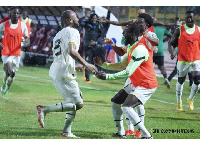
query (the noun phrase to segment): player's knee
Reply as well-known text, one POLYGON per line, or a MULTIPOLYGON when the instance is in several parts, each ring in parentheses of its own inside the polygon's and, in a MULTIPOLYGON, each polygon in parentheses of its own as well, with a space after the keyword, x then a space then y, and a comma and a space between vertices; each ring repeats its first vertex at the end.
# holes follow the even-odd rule
POLYGON ((199 85, 200 83, 200 76, 199 75, 195 75, 197 76, 194 76, 193 80, 195 85, 199 85))
POLYGON ((82 108, 83 106, 83 104, 79 104, 77 105, 76 106, 76 110, 78 110, 82 108))
POLYGON ((6 75, 12 77, 14 77, 15 76, 15 72, 8 70, 6 70, 6 75))
POLYGON ((130 109, 133 109, 129 107, 122 107, 122 109, 123 113, 127 113, 130 109))
POLYGON ((127 92, 123 89, 121 89, 111 100, 111 102, 118 104, 123 104, 126 99, 128 95, 128 93, 125 93, 127 92))

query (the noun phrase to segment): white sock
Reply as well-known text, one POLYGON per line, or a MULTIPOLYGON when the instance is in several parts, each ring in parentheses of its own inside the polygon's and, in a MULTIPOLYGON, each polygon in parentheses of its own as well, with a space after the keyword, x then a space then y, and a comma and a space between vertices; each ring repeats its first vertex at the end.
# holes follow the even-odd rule
POLYGON ((145 105, 139 105, 136 107, 136 111, 139 116, 142 123, 144 124, 145 111, 144 106, 145 105))
POLYGON ((129 107, 122 107, 123 112, 127 115, 132 124, 139 130, 140 130, 140 133, 141 131, 143 137, 151 137, 150 133, 148 132, 144 125, 141 121, 138 115, 134 110, 133 108, 129 107))
POLYGON ((191 92, 189 96, 189 100, 193 100, 194 99, 195 95, 198 91, 199 89, 199 85, 197 85, 193 83, 191 88, 191 92))
POLYGON ((8 91, 10 88, 13 82, 15 77, 11 77, 9 76, 6 81, 6 86, 5 90, 8 91))
POLYGON ((4 71, 3 76, 3 88, 4 90, 6 86, 6 82, 8 77, 4 71))
POLYGON ((180 103, 181 102, 181 98, 183 89, 184 82, 183 84, 180 84, 177 80, 176 87, 176 91, 177 103, 180 103))
POLYGON ((120 135, 125 135, 125 132, 123 124, 123 113, 121 107, 121 105, 119 104, 117 104, 113 102, 111 102, 111 106, 112 110, 113 118, 116 124, 117 129, 117 133, 120 135))
POLYGON ((43 106, 43 108, 42 108, 45 113, 52 112, 58 112, 71 111, 75 111, 76 109, 76 105, 72 103, 64 102, 60 102, 62 103, 54 104, 56 105, 43 106))
POLYGON ((20 61, 20 65, 23 66, 23 62, 26 54, 24 51, 21 51, 20 61))
POLYGON ((127 117, 125 113, 126 123, 128 127, 128 130, 130 130, 134 131, 134 129, 133 125, 129 119, 128 120, 128 115, 127 117))
POLYGON ((76 111, 67 111, 66 114, 66 118, 64 127, 63 132, 64 133, 71 133, 71 127, 74 121, 76 113, 76 111))

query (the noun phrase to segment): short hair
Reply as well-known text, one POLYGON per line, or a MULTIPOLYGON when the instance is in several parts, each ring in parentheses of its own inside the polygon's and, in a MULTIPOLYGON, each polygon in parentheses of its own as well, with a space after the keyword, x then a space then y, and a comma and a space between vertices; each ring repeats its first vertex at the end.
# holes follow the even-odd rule
POLYGON ((193 13, 195 16, 195 12, 190 10, 191 11, 187 11, 185 14, 193 13))
POLYGON ((150 15, 145 13, 141 13, 138 17, 146 19, 145 20, 147 24, 148 22, 148 27, 151 27, 153 23, 153 20, 151 16, 150 15))
POLYGON ((135 37, 136 35, 138 37, 140 33, 140 29, 138 25, 136 24, 129 24, 128 27, 129 25, 130 32, 135 33, 135 37))
POLYGON ((92 17, 96 15, 97 19, 98 18, 100 17, 95 13, 91 13, 90 17, 89 18, 89 22, 92 18, 92 17))

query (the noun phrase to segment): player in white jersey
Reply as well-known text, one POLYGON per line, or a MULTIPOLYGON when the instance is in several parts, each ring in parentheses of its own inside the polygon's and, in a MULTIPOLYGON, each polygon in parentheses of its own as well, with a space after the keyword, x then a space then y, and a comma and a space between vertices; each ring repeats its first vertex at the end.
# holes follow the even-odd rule
POLYGON ((80 35, 78 31, 74 27, 78 26, 78 19, 75 12, 67 10, 62 13, 61 22, 64 28, 59 32, 55 35, 53 42, 53 51, 54 61, 50 68, 49 74, 53 83, 55 87, 59 93, 66 101, 53 105, 45 106, 37 105, 36 109, 38 117, 38 121, 43 129, 44 125, 44 119, 46 114, 50 112, 62 112, 66 111, 66 119, 63 131, 60 135, 64 137, 69 137, 78 138, 71 133, 71 127, 75 117, 77 111, 83 107, 83 101, 81 92, 75 79, 76 79, 75 60, 84 66, 90 71, 96 75, 97 69, 95 66, 88 63, 79 55, 78 51, 80 43, 80 35))

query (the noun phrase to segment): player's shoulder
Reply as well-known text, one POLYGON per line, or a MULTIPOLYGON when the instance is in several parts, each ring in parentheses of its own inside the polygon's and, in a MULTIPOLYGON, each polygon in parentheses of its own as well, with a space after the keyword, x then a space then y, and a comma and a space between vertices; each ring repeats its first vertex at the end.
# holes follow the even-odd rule
POLYGON ((158 36, 154 33, 156 32, 149 31, 147 32, 148 36, 153 37, 157 38, 156 37, 158 36))
POLYGON ((140 42, 135 49, 136 52, 142 52, 140 53, 144 52, 148 52, 148 51, 143 43, 140 42))

